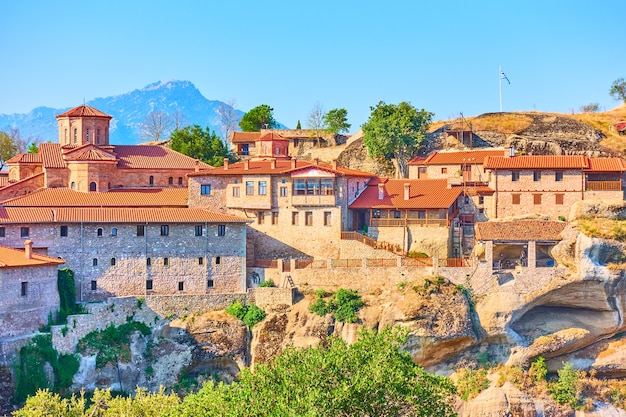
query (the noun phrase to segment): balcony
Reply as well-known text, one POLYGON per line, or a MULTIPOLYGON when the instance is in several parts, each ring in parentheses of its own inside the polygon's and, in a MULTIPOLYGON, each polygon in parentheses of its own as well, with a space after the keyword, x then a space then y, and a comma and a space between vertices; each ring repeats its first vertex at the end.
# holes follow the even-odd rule
POLYGON ((328 207, 332 207, 336 206, 336 198, 334 194, 300 194, 298 195, 293 195, 291 199, 291 204, 294 206, 313 206, 320 207, 324 206, 328 207))
POLYGON ((596 181, 590 180, 592 181, 587 181, 586 188, 587 191, 622 191, 622 184, 620 180, 596 181))

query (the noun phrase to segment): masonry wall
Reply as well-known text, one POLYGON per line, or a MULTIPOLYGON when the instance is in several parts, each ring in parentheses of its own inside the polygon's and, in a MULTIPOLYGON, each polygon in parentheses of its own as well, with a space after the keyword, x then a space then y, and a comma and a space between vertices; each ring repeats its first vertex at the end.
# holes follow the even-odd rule
POLYGON ((8 338, 21 336, 37 332, 40 326, 47 324, 49 312, 55 314, 59 306, 59 297, 57 289, 57 265, 47 265, 43 266, 37 266, 6 268, 0 269, 0 338, 8 338), (22 295, 22 283, 26 283, 26 295, 22 295))

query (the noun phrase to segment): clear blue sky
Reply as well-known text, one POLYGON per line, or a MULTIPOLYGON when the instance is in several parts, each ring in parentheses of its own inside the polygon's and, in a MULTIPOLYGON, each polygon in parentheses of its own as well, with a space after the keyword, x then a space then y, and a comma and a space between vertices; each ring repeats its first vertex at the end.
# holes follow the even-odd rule
POLYGON ((620 104, 607 95, 611 84, 617 77, 626 77, 626 0, 522 1, 323 1, 210 1, 206 0, 148 1, 67 1, 0 0, 0 113, 26 113, 38 106, 70 107, 95 98, 127 93, 156 81, 174 79, 192 81, 206 98, 216 100, 236 99, 237 108, 244 111, 263 103, 273 107, 275 118, 292 129, 300 118, 302 125, 317 101, 326 109, 347 108, 352 133, 368 119, 371 107, 381 100, 391 104, 405 101, 435 113, 435 120, 454 118, 462 111, 466 117, 499 110, 499 65, 512 83, 503 85, 503 111, 528 110, 570 112, 595 101, 608 110, 620 104))

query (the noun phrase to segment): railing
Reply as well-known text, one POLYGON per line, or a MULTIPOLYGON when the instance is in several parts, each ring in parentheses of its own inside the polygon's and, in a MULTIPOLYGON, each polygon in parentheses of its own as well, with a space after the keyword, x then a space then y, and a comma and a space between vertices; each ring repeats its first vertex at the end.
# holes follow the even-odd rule
POLYGON ((472 263, 470 258, 447 258, 445 259, 440 259, 439 262, 439 266, 442 267, 467 267, 471 266, 472 263))
POLYGON ((593 191, 618 191, 622 190, 622 184, 620 180, 615 181, 587 181, 586 190, 593 191))
POLYGON ((402 258, 402 266, 411 267, 426 267, 433 266, 433 259, 431 258, 402 258))
POLYGON ((421 225, 426 226, 430 225, 443 226, 441 227, 447 226, 447 219, 435 219, 431 218, 427 219, 417 218, 389 219, 377 218, 372 218, 370 221, 370 226, 375 227, 403 227, 409 225, 421 225))
MULTIPOLYGON (((398 258, 373 258, 351 259, 330 259, 326 260, 302 259, 294 259, 294 266, 295 270, 310 269, 347 268, 372 268, 395 267, 434 267, 433 258, 412 258, 402 257, 399 264, 398 258)), ((437 266, 442 267, 472 267, 472 258, 444 258, 438 260, 437 266)), ((264 260, 258 259, 247 261, 247 267, 252 267, 272 269, 278 268, 278 260, 264 260)), ((283 272, 292 272, 290 261, 283 260, 283 272)))
POLYGON ((366 266, 369 267, 396 267, 398 266, 398 262, 396 258, 375 258, 371 259, 370 258, 366 259, 366 266))
POLYGON ((295 269, 326 269, 327 267, 327 262, 328 261, 324 260, 299 259, 295 260, 295 269))
POLYGON ((270 269, 277 269, 278 267, 278 260, 271 260, 255 259, 253 260, 247 260, 246 262, 246 266, 248 267, 252 267, 270 269))
POLYGON ((292 205, 297 206, 336 206, 336 196, 332 194, 318 194, 308 195, 292 195, 291 201, 292 205))
POLYGON ((334 268, 351 268, 362 267, 363 263, 362 259, 331 259, 331 267, 334 268))
POLYGON ((357 232, 349 231, 341 231, 341 240, 355 240, 365 244, 376 249, 377 245, 377 241, 362 234, 357 232))

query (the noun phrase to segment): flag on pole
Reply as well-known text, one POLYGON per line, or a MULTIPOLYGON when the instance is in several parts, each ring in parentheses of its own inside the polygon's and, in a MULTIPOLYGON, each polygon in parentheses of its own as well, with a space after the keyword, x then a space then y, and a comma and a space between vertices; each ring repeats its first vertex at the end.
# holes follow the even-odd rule
POLYGON ((501 69, 500 72, 500 78, 502 79, 506 79, 509 84, 510 84, 510 81, 501 69))

